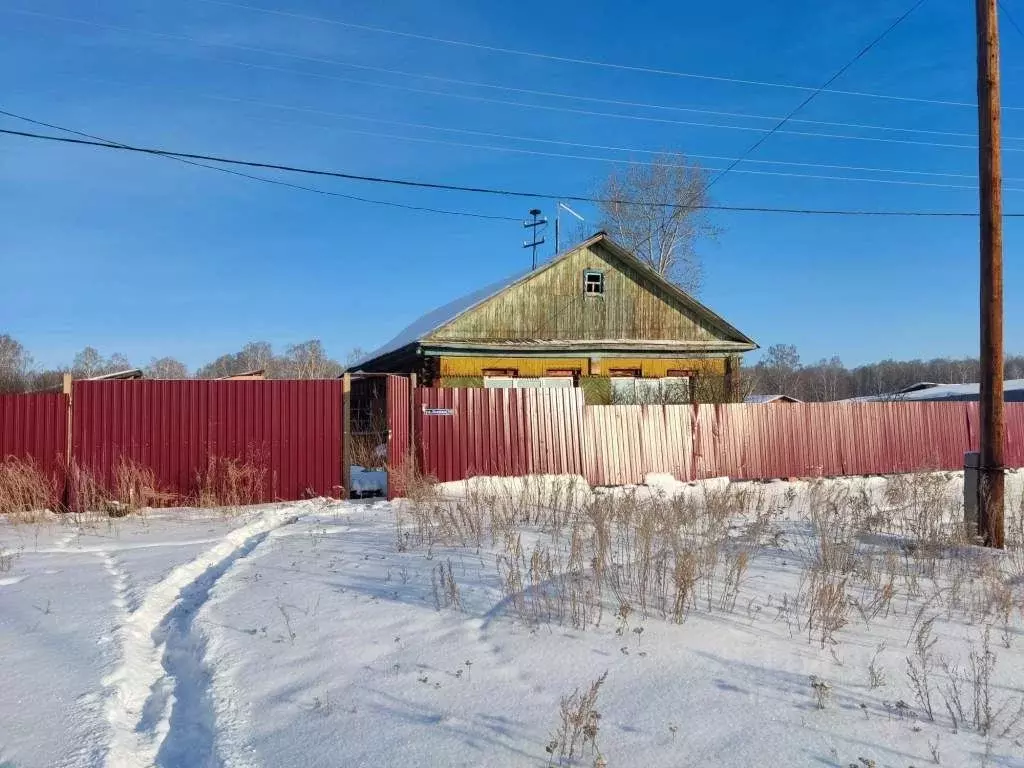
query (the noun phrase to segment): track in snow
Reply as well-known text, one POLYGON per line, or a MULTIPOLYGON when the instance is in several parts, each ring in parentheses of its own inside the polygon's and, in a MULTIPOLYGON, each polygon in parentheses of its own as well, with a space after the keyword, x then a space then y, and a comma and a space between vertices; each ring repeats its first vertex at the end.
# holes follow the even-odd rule
MULTIPOLYGON (((297 521, 303 506, 269 511, 258 519, 227 534, 218 543, 194 559, 178 567, 146 593, 137 609, 126 615, 117 635, 122 658, 116 670, 103 683, 111 689, 107 704, 107 718, 113 732, 105 764, 110 768, 148 768, 157 764, 166 768, 216 766, 222 764, 214 745, 216 730, 209 690, 209 675, 203 663, 206 642, 192 633, 193 620, 208 598, 212 588, 237 560, 249 554, 273 529, 297 521)), ((108 569, 115 578, 116 589, 123 590, 125 578, 112 558, 106 558, 108 569)))

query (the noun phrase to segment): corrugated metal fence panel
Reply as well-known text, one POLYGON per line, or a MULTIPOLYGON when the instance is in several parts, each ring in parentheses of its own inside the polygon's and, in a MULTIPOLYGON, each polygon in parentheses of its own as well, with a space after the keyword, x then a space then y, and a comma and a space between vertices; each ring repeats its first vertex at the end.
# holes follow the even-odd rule
MULTIPOLYGON (((977 444, 977 405, 973 403, 886 403, 819 403, 783 405, 615 406, 587 406, 584 417, 587 452, 584 458, 588 480, 597 486, 639 483, 648 472, 670 472, 682 481, 726 475, 735 479, 758 479, 894 473, 933 469, 961 469, 965 452, 977 444)), ((1024 466, 1024 405, 1007 404, 1007 466, 1024 466)))
POLYGON ((518 390, 525 398, 527 405, 531 467, 536 474, 583 474, 581 435, 583 434, 583 420, 584 398, 582 390, 565 388, 548 390, 518 390))
POLYGON ((583 474, 583 395, 577 390, 439 389, 422 388, 415 391, 416 436, 419 463, 423 471, 443 482, 464 479, 474 475, 583 474))
POLYGON ((386 392, 388 431, 387 454, 388 478, 388 498, 392 499, 404 495, 405 490, 403 473, 410 451, 411 392, 410 379, 404 376, 388 375, 386 382, 386 392))
POLYGON ((10 458, 34 462, 38 469, 51 478, 54 496, 53 505, 60 501, 63 491, 67 446, 68 398, 62 393, 0 395, 0 461, 10 458))
POLYGON ((341 382, 337 380, 299 381, 260 381, 142 380, 138 381, 82 381, 73 384, 74 417, 72 423, 74 461, 107 488, 113 489, 121 461, 130 461, 153 470, 163 491, 185 497, 195 495, 198 477, 211 459, 224 458, 243 461, 266 469, 262 500, 292 500, 317 495, 338 495, 341 482, 341 382))

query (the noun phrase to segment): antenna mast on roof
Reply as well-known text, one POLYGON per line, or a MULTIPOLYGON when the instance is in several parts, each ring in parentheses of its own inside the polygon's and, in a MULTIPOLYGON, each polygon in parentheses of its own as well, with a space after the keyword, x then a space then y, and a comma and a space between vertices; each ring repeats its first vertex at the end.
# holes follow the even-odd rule
POLYGON ((556 254, 560 253, 560 214, 563 209, 575 217, 581 222, 585 222, 584 217, 579 214, 567 205, 559 201, 556 208, 555 237, 555 252, 556 254))
POLYGON ((541 213, 540 209, 535 208, 528 211, 533 218, 532 221, 523 222, 523 227, 532 229, 532 239, 523 243, 523 248, 532 248, 532 269, 535 270, 537 265, 536 250, 538 245, 542 245, 545 241, 542 235, 538 240, 538 232, 537 227, 547 224, 547 218, 539 218, 541 213))

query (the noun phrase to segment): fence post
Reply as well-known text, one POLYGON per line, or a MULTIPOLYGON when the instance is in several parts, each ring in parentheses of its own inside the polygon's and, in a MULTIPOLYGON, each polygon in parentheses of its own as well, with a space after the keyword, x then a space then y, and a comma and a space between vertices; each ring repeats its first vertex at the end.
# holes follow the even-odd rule
POLYGON ((351 498, 351 379, 351 375, 346 372, 342 378, 342 474, 343 498, 351 498))
POLYGON ((62 391, 66 399, 65 406, 66 417, 65 422, 66 426, 65 465, 63 475, 63 483, 62 498, 65 508, 70 509, 72 492, 71 491, 73 454, 73 433, 72 429, 73 409, 73 377, 71 373, 64 373, 62 379, 62 391))
POLYGON ((980 469, 980 453, 976 451, 970 451, 964 453, 964 475, 963 482, 964 504, 964 523, 969 536, 973 538, 978 534, 978 516, 980 469))
POLYGON ((408 462, 413 462, 409 469, 410 471, 414 471, 418 464, 416 464, 416 440, 415 395, 417 384, 417 377, 416 373, 410 373, 409 406, 409 444, 408 449, 409 455, 407 459, 408 462))

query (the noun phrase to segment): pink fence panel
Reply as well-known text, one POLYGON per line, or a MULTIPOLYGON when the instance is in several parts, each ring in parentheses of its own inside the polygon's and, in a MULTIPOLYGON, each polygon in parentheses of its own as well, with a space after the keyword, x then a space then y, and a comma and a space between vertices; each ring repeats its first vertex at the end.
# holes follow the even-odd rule
POLYGON ((52 506, 56 506, 62 500, 67 450, 68 397, 61 393, 24 394, 0 395, 0 461, 11 459, 33 462, 52 482, 53 492, 52 506))
POLYGON ((418 457, 421 469, 441 481, 461 480, 474 475, 583 474, 582 449, 583 395, 577 390, 423 389, 415 392, 415 411, 418 457))
MULTIPOLYGON (((615 485, 641 482, 648 472, 668 472, 685 481, 726 475, 735 479, 759 479, 895 473, 934 469, 962 469, 964 452, 975 448, 977 440, 977 404, 961 402, 828 403, 760 405, 733 404, 686 406, 589 406, 584 414, 587 477, 593 485, 615 485)), ((1007 466, 1024 466, 1024 405, 1007 404, 1007 466)))
POLYGON ((187 499, 196 495, 200 476, 212 459, 239 460, 264 471, 261 501, 292 500, 318 495, 337 496, 341 487, 342 393, 340 380, 292 381, 115 380, 74 382, 73 391, 72 445, 75 462, 104 486, 113 490, 121 464, 128 461, 153 470, 160 490, 187 499))

